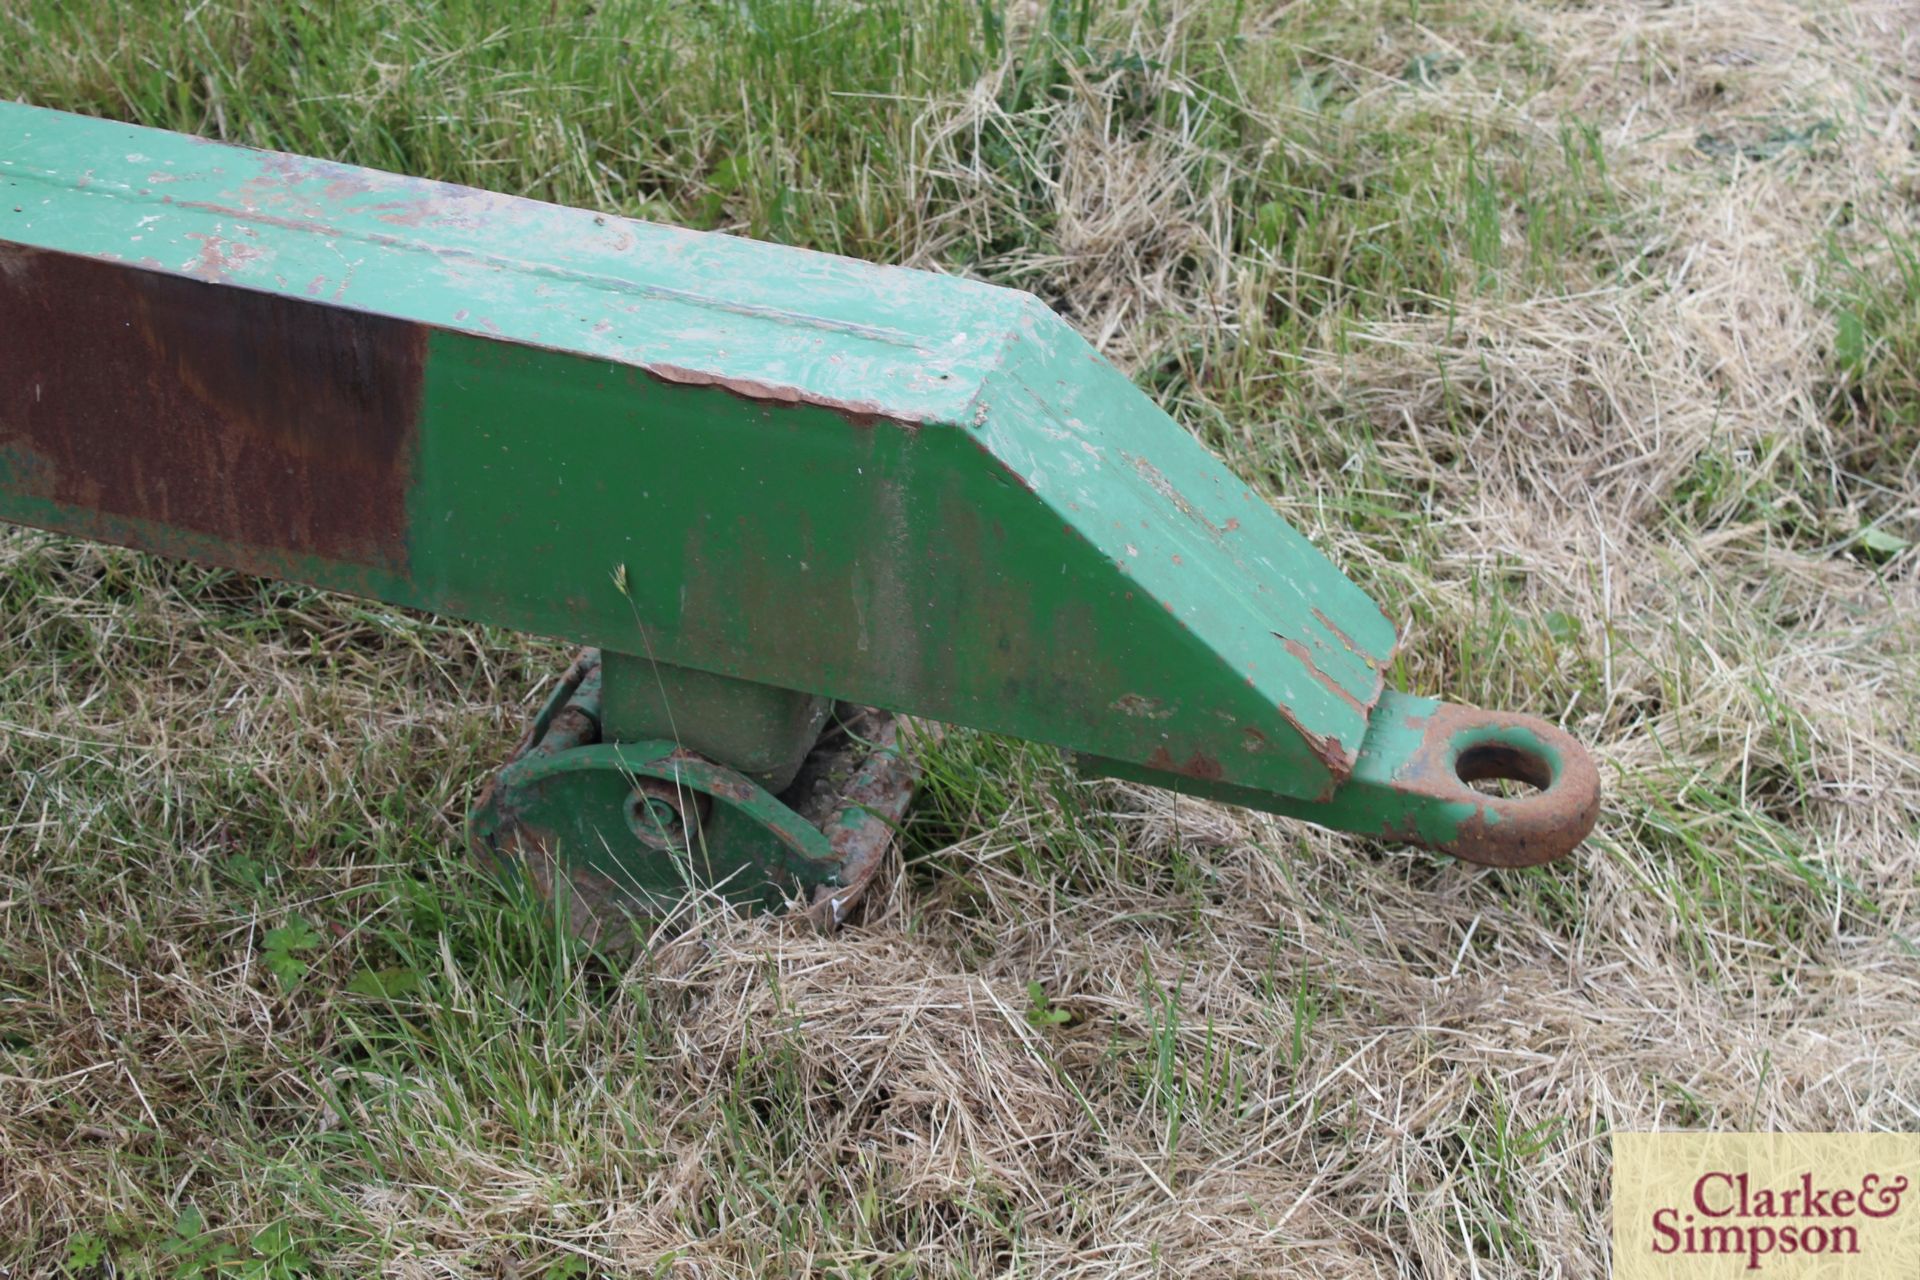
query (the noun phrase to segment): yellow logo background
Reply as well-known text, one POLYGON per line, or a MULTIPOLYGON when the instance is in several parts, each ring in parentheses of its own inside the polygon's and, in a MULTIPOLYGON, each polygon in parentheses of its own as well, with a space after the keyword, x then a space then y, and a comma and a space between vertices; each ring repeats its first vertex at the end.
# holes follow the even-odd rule
POLYGON ((1814 1277, 1859 1280, 1920 1280, 1920 1134, 1614 1133, 1613 1138, 1613 1275, 1616 1280, 1809 1280, 1814 1277))

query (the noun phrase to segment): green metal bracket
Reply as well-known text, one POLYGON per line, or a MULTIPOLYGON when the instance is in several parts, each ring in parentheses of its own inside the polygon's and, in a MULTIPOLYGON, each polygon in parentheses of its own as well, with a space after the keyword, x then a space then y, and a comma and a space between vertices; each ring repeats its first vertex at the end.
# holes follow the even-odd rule
POLYGON ((713 759, 722 760, 769 791, 778 792, 791 783, 822 730, 834 703, 829 698, 657 663, 631 654, 602 653, 601 734, 608 741, 631 742, 658 739, 673 741, 713 759))
POLYGON ((503 818, 510 816, 518 841, 537 831, 544 847, 563 851, 568 861, 598 875, 649 911, 704 886, 736 901, 771 906, 837 880, 838 866, 825 836, 768 793, 736 773, 691 754, 675 742, 597 743, 515 762, 501 771, 494 783, 497 792, 512 796, 511 807, 483 811, 473 824, 473 837, 501 853, 507 849, 503 818), (623 817, 626 831, 609 831, 599 819, 610 812, 623 817), (633 856, 636 848, 654 856, 633 856))
MULTIPOLYGON (((1037 299, 1003 289, 0 102, 0 518, 573 640, 606 651, 604 751, 592 766, 526 765, 524 787, 558 797, 609 770, 665 769, 653 745, 671 740, 782 796, 830 705, 872 707, 1054 743, 1128 776, 1507 864, 1569 852, 1592 824, 1598 780, 1572 740, 1539 722, 1382 696, 1395 632, 1376 606, 1301 536, 1037 299), (1487 770, 1547 788, 1529 799, 1476 800, 1462 777, 1487 770)), ((786 832, 774 814, 706 792, 717 806, 786 832)))

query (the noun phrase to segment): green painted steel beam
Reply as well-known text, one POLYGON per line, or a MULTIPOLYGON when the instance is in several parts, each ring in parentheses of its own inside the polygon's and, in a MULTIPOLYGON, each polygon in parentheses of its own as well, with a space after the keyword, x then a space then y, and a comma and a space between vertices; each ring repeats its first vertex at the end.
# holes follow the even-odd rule
POLYGON ((1396 636, 1381 612, 1318 551, 1035 298, 1005 289, 15 105, 0 104, 0 517, 566 639, 702 671, 1055 743, 1139 774, 1292 803, 1331 803, 1360 760, 1396 636))

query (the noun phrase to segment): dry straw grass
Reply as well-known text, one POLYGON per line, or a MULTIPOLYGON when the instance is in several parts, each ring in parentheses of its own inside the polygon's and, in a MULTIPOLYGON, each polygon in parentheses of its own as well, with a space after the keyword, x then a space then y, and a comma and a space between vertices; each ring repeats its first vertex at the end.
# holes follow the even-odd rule
MULTIPOLYGON (((976 787, 922 831, 913 868, 839 936, 695 910, 670 942, 610 974, 563 952, 494 962, 485 946, 430 943, 445 1011, 400 1019, 401 1035, 322 1072, 381 1023, 367 1001, 282 994, 258 972, 259 937, 280 915, 235 916, 208 871, 263 830, 254 803, 293 837, 256 854, 308 896, 274 905, 344 922, 313 963, 342 980, 375 927, 432 936, 433 920, 387 897, 387 868, 450 848, 463 767, 498 749, 553 650, 298 593, 219 599, 195 573, 24 534, 0 540, 6 570, 40 577, 4 633, 70 632, 88 663, 20 668, 44 704, 10 710, 0 765, 24 777, 0 822, 0 1013, 33 1065, 0 1066, 0 1233, 42 1242, 19 1276, 50 1265, 67 1233, 198 1205, 242 1235, 283 1213, 314 1236, 313 1262, 402 1276, 535 1275, 571 1257, 614 1274, 1329 1275, 1601 1277, 1607 1270, 1608 1131, 1646 1126, 1853 1129, 1920 1125, 1920 553, 1858 554, 1864 521, 1912 530, 1920 505, 1913 470, 1849 471, 1818 271, 1835 239, 1871 258, 1877 235, 1914 231, 1917 12, 1909 5, 1515 3, 1444 35, 1391 23, 1344 56, 1362 117, 1385 128, 1403 111, 1545 140, 1571 115, 1599 129, 1617 211, 1589 253, 1617 267, 1553 286, 1510 278, 1454 299, 1383 297, 1301 350, 1270 353, 1262 300, 1287 268, 1229 252, 1234 171, 1173 129, 1124 127, 1126 78, 1078 69, 1069 92, 1015 122, 1001 77, 929 106, 916 134, 917 250, 927 262, 1026 222, 1033 232, 974 268, 1042 292, 1118 359, 1141 369, 1196 348, 1231 382, 1234 351, 1283 360, 1285 394, 1250 376, 1226 448, 1309 414, 1348 432, 1343 457, 1279 443, 1306 468, 1277 500, 1414 623, 1404 663, 1414 687, 1555 716, 1595 746, 1610 793, 1599 833, 1572 864, 1508 877, 1132 787, 1075 783, 1047 756, 959 735, 938 767, 976 787), (137 817, 139 835, 77 889, 44 865, 109 810, 137 817), (1338 495, 1371 485, 1421 526, 1348 527, 1338 495), (978 159, 985 136, 1032 149, 1040 186, 1017 190, 978 159), (1465 68, 1413 94, 1385 87, 1437 39, 1465 68), (1492 69, 1517 32, 1550 73, 1524 100, 1492 69), (1740 150, 1810 118, 1838 124, 1764 160, 1740 150), (1552 642, 1500 618, 1562 618, 1552 642), (1493 665, 1461 656, 1504 634, 1493 665), (243 797, 217 814, 191 796, 243 797), (146 1161, 184 1179, 155 1189, 146 1161)), ((1142 30, 1135 48, 1177 83, 1172 46, 1142 30)), ((1285 10, 1248 19, 1250 33, 1285 29, 1285 10)))

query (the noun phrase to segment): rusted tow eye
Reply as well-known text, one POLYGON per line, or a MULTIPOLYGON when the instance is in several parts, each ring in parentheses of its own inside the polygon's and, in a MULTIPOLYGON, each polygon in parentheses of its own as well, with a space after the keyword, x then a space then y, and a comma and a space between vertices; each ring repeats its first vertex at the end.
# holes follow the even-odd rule
POLYGON ((1476 863, 1504 867, 1534 866, 1567 854, 1589 834, 1599 814, 1600 786, 1597 771, 1582 744, 1556 726, 1533 717, 1440 703, 1426 721, 1422 745, 1397 780, 1401 787, 1459 811, 1453 836, 1430 842, 1434 847, 1476 863), (1476 788, 1473 783, 1501 780, 1523 784, 1533 790, 1513 795, 1493 794, 1476 788))

